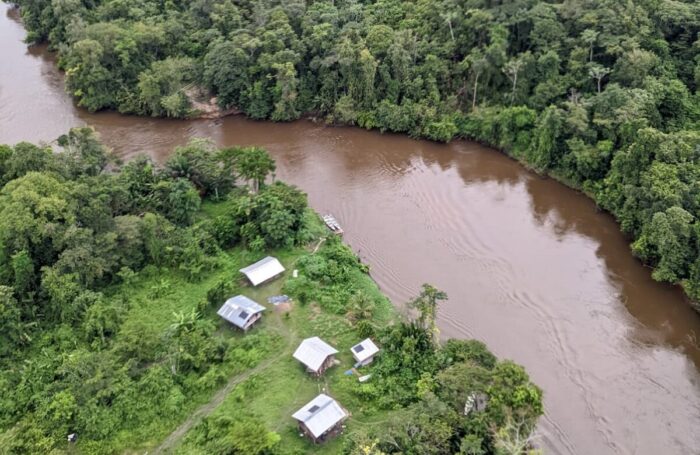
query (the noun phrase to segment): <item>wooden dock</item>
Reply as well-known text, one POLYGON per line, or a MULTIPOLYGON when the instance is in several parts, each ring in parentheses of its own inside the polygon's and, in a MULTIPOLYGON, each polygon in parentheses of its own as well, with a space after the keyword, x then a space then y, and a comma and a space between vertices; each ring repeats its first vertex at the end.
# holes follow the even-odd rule
POLYGON ((334 216, 330 214, 325 214, 322 218, 327 227, 334 233, 341 236, 344 232, 342 228, 334 216))

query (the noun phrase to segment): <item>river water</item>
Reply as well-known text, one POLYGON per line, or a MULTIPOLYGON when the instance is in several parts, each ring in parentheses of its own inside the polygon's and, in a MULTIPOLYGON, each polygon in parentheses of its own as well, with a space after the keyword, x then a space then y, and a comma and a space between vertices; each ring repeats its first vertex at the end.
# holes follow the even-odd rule
POLYGON ((533 380, 545 390, 546 413, 538 429, 539 443, 549 454, 700 454, 700 316, 690 308, 679 289, 653 282, 648 271, 631 256, 628 244, 611 217, 599 211, 591 200, 551 180, 537 176, 496 151, 462 140, 445 145, 351 128, 333 128, 302 121, 285 124, 250 121, 238 116, 217 120, 180 121, 123 116, 113 113, 91 114, 75 107, 64 91, 63 78, 50 54, 42 47, 27 48, 22 42, 25 33, 14 10, 0 3, 0 143, 52 141, 73 126, 91 124, 120 157, 128 158, 145 152, 161 162, 173 148, 193 137, 210 137, 221 145, 260 145, 266 147, 277 161, 277 177, 303 188, 315 210, 334 213, 344 227, 346 241, 371 266, 372 276, 397 305, 415 295, 424 281, 446 291, 451 299, 440 308, 439 325, 443 336, 482 339, 498 355, 525 365, 533 380))

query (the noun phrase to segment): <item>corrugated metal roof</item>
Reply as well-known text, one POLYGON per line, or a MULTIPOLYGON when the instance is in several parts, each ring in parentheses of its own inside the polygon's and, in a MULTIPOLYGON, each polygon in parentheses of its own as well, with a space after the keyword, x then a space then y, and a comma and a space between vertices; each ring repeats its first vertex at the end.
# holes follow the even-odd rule
POLYGON ((318 371, 328 356, 338 353, 338 351, 318 337, 314 337, 303 340, 293 355, 293 357, 303 363, 310 369, 314 371, 318 371))
POLYGON ((361 362, 365 361, 379 352, 379 349, 373 341, 369 337, 361 342, 352 347, 351 351, 356 361, 361 362))
POLYGON ((347 413, 343 409, 334 399, 324 394, 320 394, 296 412, 293 416, 296 420, 303 422, 316 439, 318 438, 347 417, 347 413))
POLYGON ((253 285, 256 286, 276 276, 285 271, 284 268, 277 258, 269 256, 251 265, 241 269, 240 272, 246 275, 253 285))
POLYGON ((254 301, 242 295, 238 295, 227 300, 217 312, 217 314, 231 323, 242 329, 244 328, 252 316, 265 310, 265 308, 254 301))

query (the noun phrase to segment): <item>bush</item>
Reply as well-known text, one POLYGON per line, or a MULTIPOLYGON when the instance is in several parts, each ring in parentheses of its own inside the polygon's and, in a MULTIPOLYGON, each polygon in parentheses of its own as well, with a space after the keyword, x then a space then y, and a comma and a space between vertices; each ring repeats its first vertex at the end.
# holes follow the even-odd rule
POLYGON ((305 305, 313 299, 315 294, 315 287, 312 281, 308 278, 304 276, 300 276, 297 278, 293 278, 286 280, 283 288, 283 292, 296 299, 302 306, 305 305))
POLYGON ((234 419, 224 416, 206 418, 196 429, 193 438, 197 446, 203 448, 207 453, 228 454, 238 454, 236 453, 255 455, 268 453, 279 444, 281 438, 277 433, 269 431, 258 418, 245 416, 234 419))
POLYGON ((238 291, 238 287, 234 282, 232 278, 223 278, 216 282, 207 292, 206 298, 208 303, 213 306, 221 306, 225 300, 235 295, 238 291))
POLYGON ((487 369, 491 369, 496 365, 497 359, 488 349, 486 345, 482 342, 477 340, 467 340, 449 339, 441 351, 441 353, 447 364, 452 364, 467 361, 472 362, 487 369))

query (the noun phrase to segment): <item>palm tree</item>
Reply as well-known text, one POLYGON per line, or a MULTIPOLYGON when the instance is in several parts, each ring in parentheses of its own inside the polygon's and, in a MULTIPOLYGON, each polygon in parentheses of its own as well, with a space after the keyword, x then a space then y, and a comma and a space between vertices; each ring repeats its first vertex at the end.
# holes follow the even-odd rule
POLYGON ((446 22, 449 28, 451 38, 454 43, 455 39, 452 22, 453 20, 457 19, 457 13, 454 11, 448 11, 450 12, 441 13, 440 15, 442 19, 446 22))
POLYGON ((589 46, 589 63, 593 63, 593 56, 594 46, 597 40, 599 33, 592 29, 585 29, 581 35, 582 40, 589 46))
POLYGON ((472 99, 472 112, 476 109, 479 78, 487 70, 489 62, 480 50, 476 50, 463 59, 463 64, 467 67, 473 78, 472 99))
POLYGON ((597 92, 601 94, 601 89, 602 79, 610 73, 610 69, 607 68, 601 65, 596 64, 592 64, 589 69, 589 75, 593 78, 597 80, 597 92))
POLYGON ((432 334, 434 343, 437 343, 439 334, 436 324, 438 301, 448 300, 448 296, 445 292, 441 291, 429 284, 423 284, 421 292, 418 297, 409 303, 409 307, 418 310, 419 313, 417 322, 420 327, 432 334))
POLYGON ((503 71, 512 83, 511 105, 514 103, 516 87, 519 73, 524 65, 524 60, 520 57, 511 60, 504 65, 503 71))
POLYGON ((354 324, 360 321, 372 319, 373 313, 374 301, 363 291, 359 291, 351 296, 348 306, 347 315, 348 319, 354 324))
POLYGON ((174 321, 169 327, 167 333, 170 343, 168 343, 169 347, 168 357, 170 361, 170 367, 172 375, 177 375, 180 361, 180 357, 184 349, 181 345, 180 338, 183 334, 191 332, 200 320, 200 315, 196 310, 192 309, 190 313, 181 312, 173 313, 174 321))

